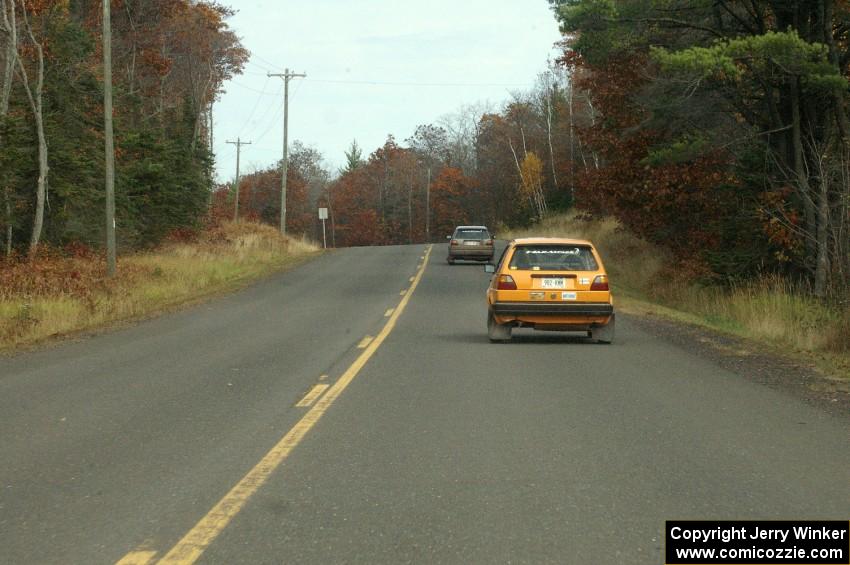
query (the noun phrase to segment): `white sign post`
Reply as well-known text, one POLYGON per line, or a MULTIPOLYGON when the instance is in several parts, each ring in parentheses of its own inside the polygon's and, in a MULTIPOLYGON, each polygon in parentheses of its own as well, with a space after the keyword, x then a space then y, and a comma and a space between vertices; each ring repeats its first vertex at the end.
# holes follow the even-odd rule
POLYGON ((323 248, 327 249, 326 233, 325 222, 328 218, 328 208, 322 207, 318 209, 319 217, 322 221, 323 233, 323 248))

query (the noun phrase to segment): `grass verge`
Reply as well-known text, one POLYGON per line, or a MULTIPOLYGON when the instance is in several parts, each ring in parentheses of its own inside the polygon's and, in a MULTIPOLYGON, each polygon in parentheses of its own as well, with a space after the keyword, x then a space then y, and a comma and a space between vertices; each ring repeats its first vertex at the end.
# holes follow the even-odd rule
POLYGON ((638 238, 624 229, 614 219, 582 220, 573 215, 563 215, 550 218, 529 230, 507 232, 501 235, 506 238, 537 236, 550 237, 572 237, 592 240, 600 251, 613 284, 618 308, 629 313, 662 316, 669 319, 703 326, 711 329, 764 343, 781 352, 811 361, 828 374, 850 380, 850 305, 831 305, 816 299, 779 277, 767 277, 730 286, 701 285, 677 275, 672 258, 663 250, 638 238))
POLYGON ((298 264, 321 252, 317 246, 304 240, 283 237, 272 227, 251 223, 222 225, 203 232, 193 241, 167 243, 153 251, 120 257, 118 277, 106 279, 103 259, 88 253, 72 258, 55 256, 17 263, 0 263, 0 351, 4 352, 43 341, 48 338, 92 330, 117 322, 141 319, 183 304, 196 302, 206 297, 239 287, 251 281, 298 264))

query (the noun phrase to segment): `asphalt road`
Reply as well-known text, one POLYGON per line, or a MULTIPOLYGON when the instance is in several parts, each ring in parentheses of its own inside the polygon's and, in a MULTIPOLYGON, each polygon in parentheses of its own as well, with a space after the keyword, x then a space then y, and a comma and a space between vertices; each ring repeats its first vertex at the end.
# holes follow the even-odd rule
POLYGON ((662 531, 666 519, 850 519, 850 418, 828 413, 789 394, 745 379, 685 349, 644 332, 626 316, 618 316, 617 342, 607 347, 576 336, 517 331, 511 344, 490 344, 486 337, 484 290, 489 280, 480 265, 447 265, 441 244, 419 270, 426 246, 343 249, 233 295, 105 335, 0 360, 0 563, 149 563, 164 558, 202 563, 662 563, 662 531), (312 407, 296 406, 316 384, 329 385, 312 407))

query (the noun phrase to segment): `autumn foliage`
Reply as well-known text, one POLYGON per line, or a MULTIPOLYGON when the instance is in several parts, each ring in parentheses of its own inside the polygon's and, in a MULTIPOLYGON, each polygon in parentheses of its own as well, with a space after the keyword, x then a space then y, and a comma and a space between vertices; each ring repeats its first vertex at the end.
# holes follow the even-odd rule
POLYGON ((576 205, 595 215, 611 214, 640 236, 670 248, 692 271, 730 281, 773 272, 812 284, 816 296, 844 295, 850 287, 850 181, 850 129, 848 89, 850 47, 846 35, 850 12, 844 1, 720 3, 680 2, 673 18, 667 2, 635 0, 550 0, 565 35, 563 65, 573 77, 572 87, 588 100, 590 120, 578 127, 579 141, 594 155, 593 166, 581 169, 576 194, 576 205))
MULTIPOLYGON (((0 222, 4 255, 23 250, 38 231, 47 246, 61 247, 74 241, 98 248, 104 241, 103 203, 104 165, 103 160, 102 3, 93 1, 3 0, 0 22, 0 62, 19 61, 18 68, 0 63, 0 222), (41 220, 38 186, 44 184, 43 233, 37 228, 41 220), (46 148, 47 167, 40 168, 35 155, 38 147, 46 148), (44 145, 35 136, 37 123, 43 122, 44 145), (11 42, 13 22, 18 25, 17 43, 11 42)), ((112 0, 113 73, 116 165, 116 198, 119 245, 124 250, 154 245, 174 229, 195 228, 205 219, 212 187, 211 108, 226 81, 240 72, 249 55, 225 21, 234 12, 217 2, 198 0, 112 0)))

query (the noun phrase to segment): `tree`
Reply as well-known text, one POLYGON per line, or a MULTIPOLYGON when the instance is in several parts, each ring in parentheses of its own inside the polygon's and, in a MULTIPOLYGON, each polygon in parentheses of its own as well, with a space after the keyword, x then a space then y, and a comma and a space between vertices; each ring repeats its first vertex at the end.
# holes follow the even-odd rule
MULTIPOLYGON (((0 223, 4 226, 7 253, 28 248, 23 241, 14 241, 13 235, 29 232, 31 253, 42 242, 55 246, 75 242, 101 247, 105 228, 102 218, 104 174, 102 120, 103 81, 100 72, 101 3, 85 0, 2 0, 0 7, 0 205, 0 223), (5 79, 11 63, 17 75, 14 81, 5 79), (13 29, 20 29, 18 42, 10 38, 13 29)), ((203 220, 213 181, 208 112, 225 79, 241 71, 248 54, 224 21, 233 11, 214 2, 190 0, 122 0, 120 10, 114 10, 113 33, 116 163, 116 215, 122 247, 150 245, 176 228, 194 228, 203 220)))
POLYGON ((543 193, 543 163, 535 153, 529 152, 525 156, 522 162, 519 166, 521 183, 520 184, 522 195, 530 201, 535 211, 537 218, 541 220, 545 217, 547 210, 545 195, 543 193))
MULTIPOLYGON (((2 40, 2 49, 0 49, 0 61, 2 61, 2 72, 0 86, 0 127, 4 127, 9 110, 12 87, 17 60, 18 44, 16 14, 14 0, 0 0, 0 40, 2 40)), ((12 216, 12 196, 7 173, 4 171, 0 176, 0 185, 2 185, 3 197, 5 232, 5 253, 7 257, 11 256, 13 223, 12 216)), ((3 131, 0 129, 0 151, 3 151, 3 131)))
POLYGON ((847 220, 848 185, 837 172, 848 154, 847 84, 850 49, 844 34, 850 20, 847 3, 831 0, 778 2, 758 0, 749 3, 689 1, 678 3, 674 12, 662 0, 551 0, 567 40, 564 61, 599 111, 594 125, 579 132, 583 142, 599 151, 601 170, 585 176, 595 178, 594 189, 609 210, 654 239, 672 241, 673 226, 686 228, 688 246, 680 246, 684 256, 688 249, 702 249, 697 258, 721 273, 739 275, 769 268, 812 277, 816 295, 848 287, 847 220), (644 209, 643 218, 666 219, 648 224, 628 217, 634 209, 644 209), (665 211, 649 217, 647 208, 665 211))
POLYGON ((35 53, 35 84, 31 85, 25 62, 19 53, 14 57, 18 64, 18 71, 32 111, 38 139, 38 176, 36 188, 36 202, 33 225, 29 245, 29 252, 31 256, 36 253, 41 237, 44 220, 44 210, 47 194, 48 172, 48 150, 44 124, 44 107, 43 103, 44 73, 45 66, 43 45, 37 39, 30 20, 41 15, 41 27, 43 31, 46 26, 47 20, 51 15, 53 11, 61 8, 48 2, 35 6, 32 14, 28 14, 26 2, 21 0, 20 4, 25 32, 35 53))
POLYGON ((476 197, 476 184, 475 180, 464 175, 460 169, 454 168, 444 168, 434 180, 432 188, 432 197, 435 220, 435 232, 440 233, 451 234, 456 226, 473 223, 481 223, 481 219, 475 216, 473 201, 476 197))
POLYGON ((349 150, 345 152, 346 161, 346 165, 340 172, 341 174, 350 173, 363 165, 362 155, 362 151, 355 140, 353 140, 349 150))

